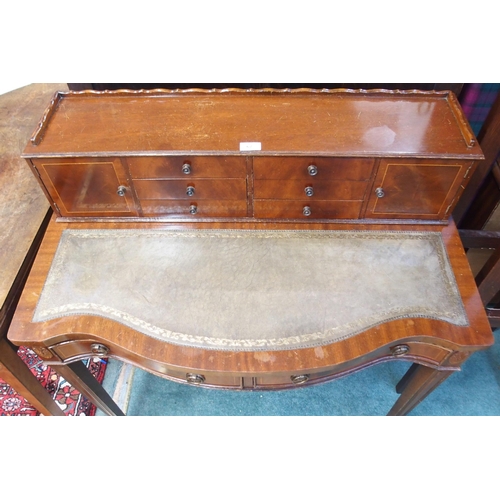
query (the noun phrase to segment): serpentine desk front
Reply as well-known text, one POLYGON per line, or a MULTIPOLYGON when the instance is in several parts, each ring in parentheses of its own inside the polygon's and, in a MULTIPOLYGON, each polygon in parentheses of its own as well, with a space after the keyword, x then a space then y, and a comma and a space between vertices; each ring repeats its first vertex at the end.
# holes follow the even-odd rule
POLYGON ((406 414, 473 353, 492 345, 493 337, 451 214, 482 153, 452 92, 324 91, 241 91, 228 89, 221 91, 137 91, 57 93, 23 154, 55 211, 8 333, 12 343, 28 346, 109 415, 122 412, 78 361, 89 356, 114 357, 178 382, 223 389, 250 390, 286 389, 323 382, 387 360, 406 360, 414 363, 396 389, 401 394, 389 414, 406 414))
POLYGON ((320 383, 387 360, 410 360, 415 363, 397 388, 401 395, 390 414, 406 414, 465 361, 470 354, 492 344, 491 331, 454 223, 443 227, 420 226, 316 224, 306 230, 295 224, 258 226, 238 224, 216 224, 112 223, 61 223, 51 222, 18 308, 9 335, 13 343, 27 345, 101 409, 110 414, 121 413, 78 360, 92 356, 113 357, 175 381, 225 389, 250 390, 283 389, 320 383))

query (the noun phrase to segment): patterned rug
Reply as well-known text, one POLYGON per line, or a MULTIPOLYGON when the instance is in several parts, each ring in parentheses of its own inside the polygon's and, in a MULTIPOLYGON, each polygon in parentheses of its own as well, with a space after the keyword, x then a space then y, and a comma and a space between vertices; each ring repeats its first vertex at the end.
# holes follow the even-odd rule
MULTIPOLYGON (((96 407, 51 368, 45 365, 39 357, 31 350, 25 347, 19 347, 18 354, 39 381, 48 391, 66 415, 71 416, 94 416, 96 412, 96 407)), ((41 414, 27 401, 0 378, 0 416, 37 416, 41 414)), ((101 383, 104 377, 107 364, 106 360, 94 359, 86 359, 84 363, 96 379, 101 383)))

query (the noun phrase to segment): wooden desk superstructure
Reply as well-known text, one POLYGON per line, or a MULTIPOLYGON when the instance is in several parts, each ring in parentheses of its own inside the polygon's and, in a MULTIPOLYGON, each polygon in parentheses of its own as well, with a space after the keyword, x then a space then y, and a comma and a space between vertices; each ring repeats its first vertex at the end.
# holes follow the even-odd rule
POLYGON ((12 342, 29 346, 109 415, 121 412, 86 372, 78 360, 91 355, 112 356, 176 381, 228 389, 251 390, 281 389, 322 382, 383 361, 401 358, 415 363, 397 387, 401 395, 390 414, 406 414, 474 352, 492 345, 493 337, 453 221, 448 218, 482 154, 454 96, 449 92, 319 91, 135 91, 66 93, 56 95, 24 153, 55 212, 8 335, 12 342), (415 316, 382 323, 346 339, 323 346, 292 350, 246 351, 217 351, 177 345, 149 337, 111 319, 81 314, 40 322, 31 321, 62 234, 63 229, 138 229, 142 228, 287 230, 440 231, 470 325, 461 327, 445 321, 415 316))

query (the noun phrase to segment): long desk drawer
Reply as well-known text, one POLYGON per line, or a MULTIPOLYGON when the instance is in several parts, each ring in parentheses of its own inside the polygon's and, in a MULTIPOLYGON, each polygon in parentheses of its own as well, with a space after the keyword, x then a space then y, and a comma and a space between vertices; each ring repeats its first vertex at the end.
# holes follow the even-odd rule
POLYGON ((246 178, 246 157, 218 156, 195 156, 193 157, 133 157, 127 159, 128 166, 133 179, 140 179, 189 178, 246 178))
POLYGON ((331 218, 354 219, 358 219, 363 201, 306 201, 264 200, 254 200, 254 217, 259 218, 301 219, 322 219, 331 218))
POLYGON ((207 179, 201 179, 185 180, 135 180, 134 183, 137 195, 140 200, 172 199, 189 199, 194 200, 198 199, 229 200, 246 200, 247 194, 246 183, 246 179, 219 179, 215 180, 207 179))
POLYGON ((314 180, 319 182, 339 180, 366 181, 370 179, 374 164, 374 158, 323 158, 301 157, 256 157, 253 159, 254 177, 256 179, 314 180))
POLYGON ((344 180, 336 181, 294 180, 269 180, 257 179, 254 183, 254 188, 255 198, 260 199, 306 200, 363 200, 367 187, 367 183, 360 181, 348 181, 344 180))
POLYGON ((208 217, 247 217, 247 204, 246 200, 228 200, 224 201, 212 200, 201 200, 197 201, 181 200, 143 200, 141 204, 143 215, 147 217, 176 216, 199 218, 208 217))

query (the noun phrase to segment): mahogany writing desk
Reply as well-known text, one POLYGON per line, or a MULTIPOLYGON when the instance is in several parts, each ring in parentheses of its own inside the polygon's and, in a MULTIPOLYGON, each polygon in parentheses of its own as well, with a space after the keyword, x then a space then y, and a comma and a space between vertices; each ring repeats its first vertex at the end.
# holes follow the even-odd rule
POLYGON ((361 91, 194 91, 171 91, 57 93, 24 153, 55 211, 8 334, 13 343, 27 345, 109 415, 122 413, 77 360, 90 356, 112 356, 173 380, 208 387, 242 390, 285 389, 319 383, 383 361, 399 359, 415 362, 396 388, 401 395, 389 414, 405 415, 475 351, 489 347, 494 339, 450 213, 482 154, 452 93, 361 91))

